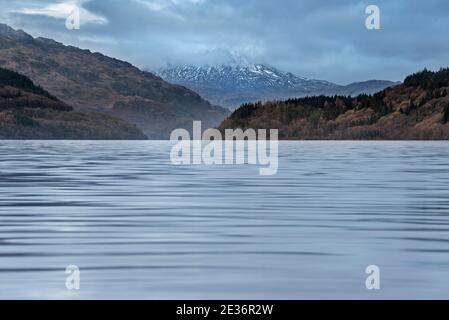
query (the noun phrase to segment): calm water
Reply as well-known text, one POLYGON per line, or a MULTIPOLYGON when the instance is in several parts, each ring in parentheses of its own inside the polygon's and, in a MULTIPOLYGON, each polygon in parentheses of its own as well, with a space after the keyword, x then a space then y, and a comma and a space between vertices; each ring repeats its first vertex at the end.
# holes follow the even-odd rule
POLYGON ((277 176, 259 176, 258 166, 172 166, 169 159, 170 142, 30 142, 2 141, 0 148, 0 298, 46 298, 80 299, 87 298, 209 299, 352 298, 374 299, 383 298, 449 298, 449 142, 281 142, 279 152, 279 170, 277 176), (79 266, 81 273, 81 290, 72 292, 65 288, 65 267, 73 264, 79 266), (365 267, 377 264, 381 270, 381 291, 368 291, 365 287, 365 267))

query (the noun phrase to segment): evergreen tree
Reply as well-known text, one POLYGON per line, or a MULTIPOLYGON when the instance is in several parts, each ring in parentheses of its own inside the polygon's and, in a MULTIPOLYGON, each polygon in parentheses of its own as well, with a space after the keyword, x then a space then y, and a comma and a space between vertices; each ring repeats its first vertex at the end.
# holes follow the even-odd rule
POLYGON ((444 109, 443 120, 443 124, 446 124, 449 120, 449 103, 444 109))

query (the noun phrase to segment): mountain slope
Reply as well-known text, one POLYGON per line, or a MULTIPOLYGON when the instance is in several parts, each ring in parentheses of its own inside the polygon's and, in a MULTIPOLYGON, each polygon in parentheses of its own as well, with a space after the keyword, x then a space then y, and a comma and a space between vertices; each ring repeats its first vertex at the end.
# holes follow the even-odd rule
POLYGON ((0 139, 146 139, 142 132, 122 120, 102 114, 74 112, 72 107, 59 100, 40 87, 34 85, 32 81, 26 77, 12 71, 0 68, 0 139))
POLYGON ((336 96, 332 97, 319 96, 273 102, 250 104, 243 105, 221 124, 220 129, 250 128, 259 129, 278 128, 280 139, 417 139, 421 140, 434 139, 449 139, 449 69, 443 69, 437 72, 424 71, 410 76, 405 79, 403 84, 388 88, 372 96, 362 95, 355 97, 336 96))
POLYGON ((207 86, 212 84, 230 90, 253 89, 259 90, 270 89, 275 90, 288 88, 293 89, 300 89, 311 92, 316 90, 335 86, 332 83, 319 80, 311 80, 304 78, 297 77, 291 73, 282 72, 272 67, 260 64, 237 65, 206 66, 199 67, 190 65, 178 66, 173 66, 161 69, 158 73, 163 77, 175 82, 180 81, 198 86, 207 86))
POLYGON ((321 92, 317 92, 318 94, 322 94, 330 96, 334 95, 355 96, 362 94, 367 94, 371 95, 383 90, 389 87, 400 84, 401 83, 396 83, 391 81, 381 80, 369 80, 362 82, 355 82, 345 86, 338 86, 329 90, 326 90, 321 92))
POLYGON ((370 81, 341 86, 327 81, 310 79, 299 77, 291 73, 281 71, 273 67, 261 64, 244 64, 232 63, 227 65, 211 66, 194 66, 190 65, 170 66, 160 69, 157 73, 165 80, 185 86, 196 91, 214 103, 233 109, 243 103, 281 99, 311 95, 323 94, 327 95, 344 94, 356 95, 362 93, 372 94, 394 84, 388 81, 370 81))
POLYGON ((19 72, 27 76, 55 96, 80 111, 95 111, 117 116, 139 127, 149 138, 158 139, 166 139, 174 128, 191 128, 193 120, 202 120, 205 127, 218 125, 228 114, 227 110, 219 107, 213 106, 194 92, 181 86, 169 84, 153 74, 140 70, 128 63, 96 53, 61 44, 50 39, 34 38, 21 31, 17 31, 3 24, 0 28, 0 66, 19 72))

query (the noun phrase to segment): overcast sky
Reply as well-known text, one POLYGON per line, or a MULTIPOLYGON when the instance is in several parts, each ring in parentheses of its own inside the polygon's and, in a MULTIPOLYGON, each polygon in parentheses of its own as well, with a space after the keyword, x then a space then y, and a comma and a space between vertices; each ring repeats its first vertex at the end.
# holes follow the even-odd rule
POLYGON ((169 63, 191 63, 200 64, 225 63, 234 56, 255 63, 265 63, 301 76, 330 80, 341 84, 371 79, 402 80, 405 75, 425 67, 433 69, 449 65, 449 0, 377 0, 369 1, 347 0, 76 0, 69 1, 32 0, 1 0, 0 22, 22 29, 35 36, 43 36, 126 60, 142 68, 154 69, 169 63), (368 30, 365 26, 366 15, 365 10, 370 3, 380 7, 381 30, 368 30), (67 13, 73 5, 81 6, 81 25, 79 30, 68 30, 65 26, 67 13))

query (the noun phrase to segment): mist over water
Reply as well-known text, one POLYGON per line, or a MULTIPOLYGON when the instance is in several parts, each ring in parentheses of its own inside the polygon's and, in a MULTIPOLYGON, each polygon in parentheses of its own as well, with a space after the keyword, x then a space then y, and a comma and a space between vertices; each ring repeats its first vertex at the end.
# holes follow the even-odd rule
POLYGON ((208 166, 173 166, 170 161, 170 142, 144 141, 140 142, 70 141, 1 141, 0 149, 0 298, 38 298, 89 299, 93 298, 208 299, 401 298, 449 298, 449 142, 279 142, 279 171, 275 176, 260 176, 258 165, 208 166), (365 287, 365 267, 376 264, 381 269, 381 291, 368 291, 365 287), (76 264, 81 270, 81 290, 72 292, 65 288, 65 267, 76 264))

